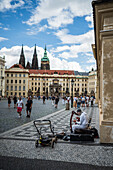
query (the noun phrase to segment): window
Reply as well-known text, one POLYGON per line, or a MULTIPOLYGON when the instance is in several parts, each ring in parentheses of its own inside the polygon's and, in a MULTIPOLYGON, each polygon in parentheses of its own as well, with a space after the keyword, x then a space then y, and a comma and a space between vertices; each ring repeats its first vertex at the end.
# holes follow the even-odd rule
POLYGON ((23 74, 23 77, 25 77, 25 74, 23 74))
POLYGON ((7 91, 7 95, 8 97, 8 93, 7 91))
POLYGON ((79 79, 78 80, 79 82, 79 79))
POLYGON ((75 85, 76 87, 76 82, 75 85))
POLYGON ((63 91, 65 91, 65 88, 63 88, 63 91))
POLYGON ((33 83, 32 84, 33 86, 33 83))
POLYGON ((15 74, 15 77, 17 77, 17 74, 15 74))
POLYGON ((17 92, 15 92, 15 95, 17 95, 17 92))
POLYGON ((21 91, 21 86, 19 86, 19 91, 21 91))
POLYGON ((21 93, 19 93, 19 96, 21 96, 21 93))
POLYGON ((11 77, 13 77, 13 74, 11 74, 11 77))
POLYGON ((40 83, 37 84, 40 85, 40 83))
POLYGON ((15 80, 15 83, 17 83, 17 80, 15 80))
POLYGON ((67 85, 68 87, 68 82, 67 85))
POLYGON ((20 85, 21 84, 21 80, 19 80, 20 85))
POLYGON ((11 83, 13 83, 13 80, 11 80, 11 83))
POLYGON ((84 86, 84 84, 81 85, 84 86))
POLYGON ((82 79, 82 83, 84 80, 85 79, 82 79))
POLYGON ((43 83, 43 86, 45 86, 45 83, 43 83))
POLYGON ((15 86, 15 91, 17 91, 17 86, 15 86))
POLYGON ((78 90, 79 92, 79 87, 78 90))
POLYGON ((7 83, 9 83, 9 80, 7 80, 7 83))
POLYGON ((7 90, 9 90, 9 86, 7 86, 7 90))
POLYGON ((82 93, 84 90, 84 88, 82 88, 82 93))
POLYGON ((13 91, 13 86, 11 86, 11 91, 13 91))
POLYGON ((34 84, 37 85, 37 83, 34 84))
POLYGON ((23 96, 25 96, 25 92, 23 92, 23 96))
POLYGON ((11 92, 11 97, 13 94, 13 92, 11 92))
POLYGON ((40 80, 40 78, 37 79, 40 80))
POLYGON ((87 86, 87 84, 84 85, 87 86))
POLYGON ((32 79, 33 81, 33 78, 32 79))
POLYGON ((46 79, 47 81, 49 80, 47 79, 46 79))
POLYGON ((79 84, 78 85, 79 87, 79 84))
POLYGON ((37 78, 34 79, 37 80, 37 78))
POLYGON ((65 79, 62 80, 65 81, 65 79))
POLYGON ((45 91, 45 87, 44 86, 43 91, 45 91))
POLYGON ((35 91, 37 91, 37 87, 35 87, 35 91))
POLYGON ((32 90, 33 92, 33 88, 32 86, 32 90))
POLYGON ((63 86, 65 86, 65 83, 63 83, 63 86))
POLYGON ((45 84, 48 86, 48 83, 45 84))
POLYGON ((7 74, 7 77, 9 77, 9 74, 7 74))
POLYGON ((21 77, 21 74, 19 74, 19 77, 21 77))
POLYGON ((76 92, 76 87, 75 90, 76 92))
POLYGON ((23 91, 25 91, 25 86, 23 86, 23 91))
POLYGON ((23 80, 24 85, 25 84, 25 80, 23 80))

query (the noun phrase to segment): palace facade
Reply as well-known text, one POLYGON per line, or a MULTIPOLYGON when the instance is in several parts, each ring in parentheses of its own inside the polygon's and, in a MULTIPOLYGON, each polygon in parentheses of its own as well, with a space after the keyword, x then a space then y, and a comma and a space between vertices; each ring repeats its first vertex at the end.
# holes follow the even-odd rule
POLYGON ((41 68, 39 68, 36 50, 36 45, 35 45, 33 57, 32 62, 30 65, 29 61, 25 67, 25 59, 23 47, 22 45, 22 48, 19 61, 19 64, 15 64, 5 71, 5 80, 6 78, 5 88, 6 96, 11 96, 15 95, 20 96, 26 96, 26 97, 30 95, 40 96, 44 95, 49 96, 55 95, 64 96, 71 95, 75 96, 82 95, 91 94, 93 90, 93 94, 94 96, 96 87, 95 78, 93 78, 94 73, 96 77, 96 71, 95 73, 91 71, 90 73, 86 72, 82 72, 65 70, 50 70, 50 62, 48 56, 47 58, 46 46, 45 48, 44 55, 42 59, 41 60, 41 68), (73 87, 72 84, 72 79, 74 82, 73 87))
POLYGON ((0 55, 0 96, 5 96, 5 57, 2 58, 0 55))

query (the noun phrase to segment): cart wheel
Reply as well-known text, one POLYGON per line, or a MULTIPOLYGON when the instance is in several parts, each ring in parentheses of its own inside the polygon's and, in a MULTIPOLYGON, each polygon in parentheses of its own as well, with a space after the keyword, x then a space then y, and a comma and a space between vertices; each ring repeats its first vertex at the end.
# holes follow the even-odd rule
POLYGON ((54 140, 52 140, 51 143, 51 147, 54 148, 54 140))
POLYGON ((55 143, 57 143, 57 136, 55 136, 55 143))
POLYGON ((38 140, 36 140, 35 142, 35 146, 37 149, 39 142, 38 144, 38 140))

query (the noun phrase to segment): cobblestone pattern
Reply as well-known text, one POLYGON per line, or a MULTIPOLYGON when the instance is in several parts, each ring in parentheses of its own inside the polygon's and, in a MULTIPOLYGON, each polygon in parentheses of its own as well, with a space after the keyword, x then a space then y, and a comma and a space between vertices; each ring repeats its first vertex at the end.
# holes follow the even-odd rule
MULTIPOLYGON (((69 110, 69 111, 64 109, 60 111, 54 113, 41 118, 39 119, 42 120, 47 119, 51 120, 52 126, 54 126, 54 131, 56 132, 54 133, 64 131, 62 132, 70 133, 70 117, 73 109, 69 110)), ((29 122, 31 123, 24 124, 24 125, 8 131, 1 134, 0 137, 8 138, 19 139, 24 139, 28 140, 33 139, 35 140, 36 139, 38 134, 35 127, 34 126, 33 121, 29 122)), ((96 120, 98 116, 98 108, 96 107, 91 107, 87 108, 83 108, 84 111, 88 113, 88 116, 90 116, 92 112, 92 123, 91 126, 96 126, 97 123, 96 120)), ((47 128, 43 128, 41 132, 43 134, 48 134, 50 133, 50 129, 46 127, 47 128)))

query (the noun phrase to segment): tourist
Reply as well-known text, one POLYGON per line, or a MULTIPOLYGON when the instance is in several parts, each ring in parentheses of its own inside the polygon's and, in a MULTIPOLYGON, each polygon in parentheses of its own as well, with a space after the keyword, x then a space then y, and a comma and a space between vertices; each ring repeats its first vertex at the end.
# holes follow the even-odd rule
POLYGON ((74 103, 73 105, 76 109, 77 105, 77 97, 75 95, 74 99, 74 103))
POLYGON ((87 94, 86 99, 86 106, 89 107, 89 96, 87 94))
POLYGON ((43 104, 45 104, 45 94, 43 97, 43 104))
POLYGON ((14 108, 16 108, 17 98, 15 94, 13 99, 14 103, 14 108))
POLYGON ((91 101, 91 107, 93 107, 93 103, 94 99, 92 95, 90 99, 91 101))
POLYGON ((53 94, 52 99, 52 104, 54 107, 55 96, 53 94))
POLYGON ((27 116, 25 116, 30 118, 31 114, 32 104, 32 100, 29 96, 26 104, 26 108, 27 116), (28 112, 29 112, 29 113, 28 114, 28 112))
POLYGON ((81 111, 81 109, 78 109, 76 114, 79 116, 80 116, 80 121, 73 120, 73 122, 77 123, 74 125, 72 125, 72 130, 74 134, 75 130, 80 129, 86 129, 88 125, 88 122, 87 113, 81 111))
POLYGON ((80 108, 81 102, 81 97, 79 96, 77 100, 77 108, 80 108))
POLYGON ((57 108, 59 100, 59 99, 58 95, 56 98, 55 96, 55 108, 57 108))
POLYGON ((8 106, 10 109, 11 100, 10 95, 8 98, 8 106))
POLYGON ((19 117, 21 117, 21 114, 23 106, 23 101, 21 99, 21 97, 20 97, 17 103, 17 112, 19 113, 19 117))
POLYGON ((85 97, 83 95, 81 101, 82 99, 82 107, 85 107, 85 97))

